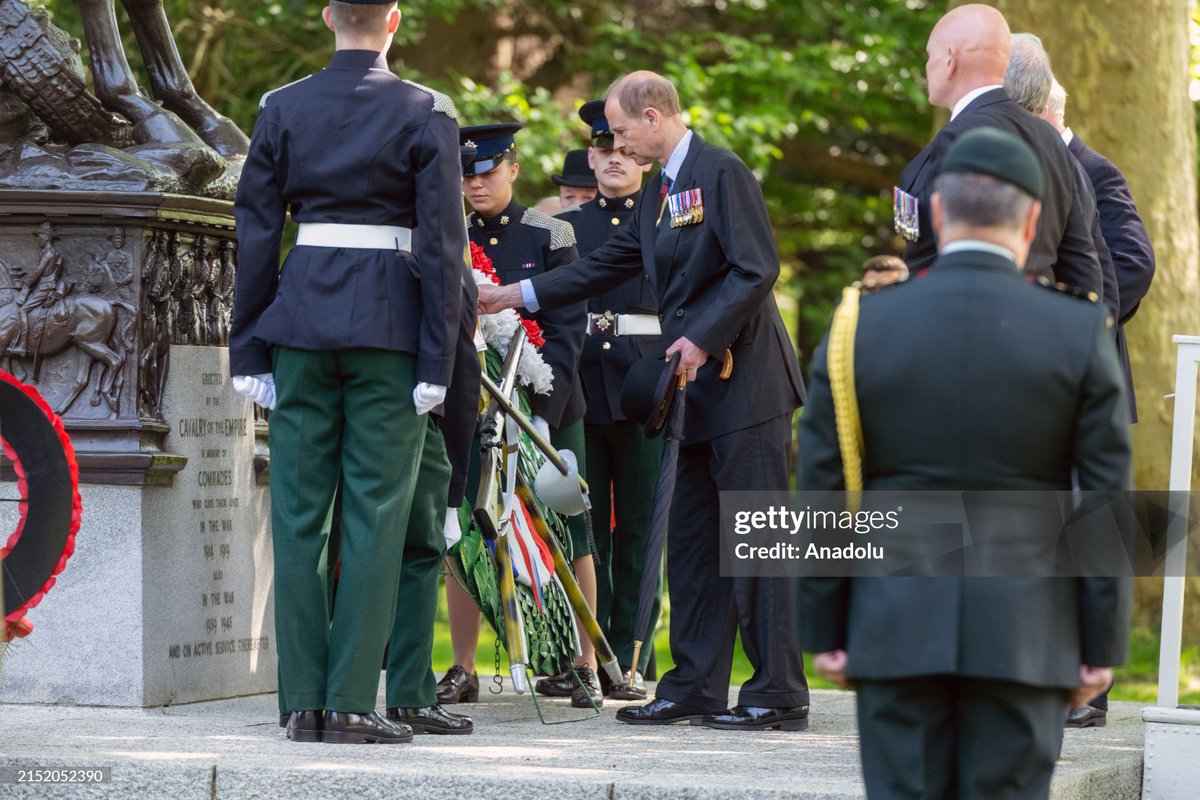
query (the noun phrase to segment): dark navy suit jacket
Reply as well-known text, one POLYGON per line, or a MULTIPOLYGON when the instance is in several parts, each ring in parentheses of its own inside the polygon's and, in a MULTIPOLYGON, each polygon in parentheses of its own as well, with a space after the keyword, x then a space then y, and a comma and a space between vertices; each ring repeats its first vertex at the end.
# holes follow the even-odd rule
POLYGON ((1115 271, 1119 297, 1117 340, 1118 352, 1126 382, 1132 418, 1135 422, 1137 417, 1130 362, 1123 325, 1135 314, 1143 297, 1148 293, 1155 271, 1155 256, 1149 236, 1138 212, 1125 177, 1112 162, 1087 146, 1076 134, 1068 145, 1068 149, 1080 162, 1094 189, 1098 207, 1100 228, 1111 256, 1115 271))
POLYGON ((904 257, 912 271, 919 272, 928 268, 936 258, 937 246, 929 209, 934 180, 940 172, 941 159, 957 137, 974 127, 994 127, 1021 136, 1038 155, 1046 174, 1047 186, 1036 236, 1025 267, 1025 272, 1038 277, 1048 277, 1085 292, 1103 293, 1103 279, 1093 240, 1093 230, 1079 199, 1074 167, 1058 133, 1045 121, 1031 114, 1010 99, 1001 87, 978 96, 936 135, 933 141, 906 166, 901 175, 900 188, 919 198, 919 216, 920 236, 917 241, 908 243, 904 257))

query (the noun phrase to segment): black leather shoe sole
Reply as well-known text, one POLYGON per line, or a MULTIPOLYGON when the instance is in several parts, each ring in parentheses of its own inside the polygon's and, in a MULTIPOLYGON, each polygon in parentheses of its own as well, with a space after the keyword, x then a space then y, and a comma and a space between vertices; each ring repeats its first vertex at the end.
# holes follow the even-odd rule
POLYGON ((287 732, 287 737, 290 741, 312 743, 326 741, 332 741, 326 736, 323 739, 323 732, 319 730, 303 729, 294 729, 287 732))
POLYGON ((474 733, 474 727, 456 728, 445 727, 434 724, 425 724, 412 719, 407 719, 402 722, 411 728, 415 734, 458 735, 468 735, 474 733))
POLYGON ((538 681, 535 685, 535 692, 543 696, 559 698, 562 697, 571 697, 576 687, 573 681, 567 688, 557 683, 544 679, 538 681))
POLYGON ((1065 728, 1078 729, 1097 727, 1106 727, 1106 717, 1092 717, 1081 721, 1073 721, 1068 719, 1064 725, 1065 728))
POLYGON ((479 691, 478 687, 468 687, 461 695, 454 693, 447 694, 437 693, 437 702, 442 705, 449 705, 461 703, 473 703, 478 702, 479 691))
POLYGON ((758 731, 764 730, 801 731, 806 730, 809 726, 809 721, 806 717, 799 719, 769 720, 759 722, 743 722, 729 723, 712 720, 703 720, 695 724, 714 729, 725 730, 735 730, 758 731))
POLYGON ((332 731, 326 730, 323 739, 324 743, 345 744, 379 744, 408 743, 413 740, 413 733, 397 737, 359 732, 332 731))
POLYGON ((623 717, 618 714, 616 718, 618 722, 634 725, 647 725, 662 726, 674 724, 685 721, 689 721, 692 726, 700 726, 704 714, 684 715, 667 719, 640 719, 623 717))
POLYGON ((625 690, 626 689, 612 688, 605 696, 609 699, 624 701, 646 701, 648 693, 644 691, 640 692, 631 689, 625 690))

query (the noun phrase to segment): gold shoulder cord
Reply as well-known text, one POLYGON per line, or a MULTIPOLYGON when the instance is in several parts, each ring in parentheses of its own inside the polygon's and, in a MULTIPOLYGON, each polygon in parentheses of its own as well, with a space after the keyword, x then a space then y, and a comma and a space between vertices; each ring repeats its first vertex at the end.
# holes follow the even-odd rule
POLYGON ((857 512, 860 506, 863 487, 863 468, 862 461, 864 446, 859 409, 855 387, 854 349, 859 310, 860 289, 850 286, 843 289, 843 300, 834 313, 828 348, 828 366, 840 453, 842 459, 848 511, 857 512))

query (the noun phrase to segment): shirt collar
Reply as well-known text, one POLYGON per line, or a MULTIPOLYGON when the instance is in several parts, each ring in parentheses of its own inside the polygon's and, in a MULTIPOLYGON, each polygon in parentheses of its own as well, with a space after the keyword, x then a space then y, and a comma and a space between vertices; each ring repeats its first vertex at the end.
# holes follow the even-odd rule
POLYGON ((949 243, 941 248, 939 255, 943 256, 962 251, 981 251, 1001 256, 1013 262, 1016 268, 1015 254, 1007 248, 993 243, 980 240, 963 239, 949 243))
POLYGON ((355 69, 364 70, 374 68, 388 69, 385 53, 367 50, 359 50, 343 49, 345 50, 336 50, 330 63, 330 69, 355 69))
POLYGON ((672 153, 662 171, 673 184, 677 178, 680 170, 687 155, 693 136, 692 131, 688 129, 678 143, 672 153))
POLYGON ((1068 127, 1062 131, 1061 136, 1065 144, 1070 145, 1074 137, 1073 131, 1068 127))
POLYGON ((973 90, 959 100, 955 105, 952 111, 950 119, 952 121, 974 100, 985 93, 997 89, 1002 89, 1003 85, 997 84, 981 86, 973 90))

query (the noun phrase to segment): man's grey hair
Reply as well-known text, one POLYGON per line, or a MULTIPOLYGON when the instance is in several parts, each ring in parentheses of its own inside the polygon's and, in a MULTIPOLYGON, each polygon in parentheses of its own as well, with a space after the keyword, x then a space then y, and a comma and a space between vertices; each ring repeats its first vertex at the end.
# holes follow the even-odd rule
POLYGON ((1017 33, 1012 35, 1011 55, 1004 79, 1004 87, 1011 99, 1033 114, 1040 116, 1046 107, 1047 101, 1054 78, 1050 60, 1039 37, 1030 33, 1017 33))
POLYGON ((944 226, 958 224, 973 227, 1000 228, 1017 231, 1022 230, 1034 198, 1013 184, 988 175, 973 173, 942 173, 935 179, 934 190, 941 196, 943 221, 944 226))
POLYGON ((1064 88, 1056 79, 1052 83, 1046 106, 1046 110, 1057 124, 1062 127, 1065 127, 1065 108, 1068 96, 1064 88))
POLYGON ((642 71, 629 74, 618 79, 611 84, 605 95, 606 99, 614 94, 622 110, 631 117, 640 117, 645 108, 655 108, 667 118, 681 114, 681 106, 676 88, 668 79, 654 73, 642 71))

